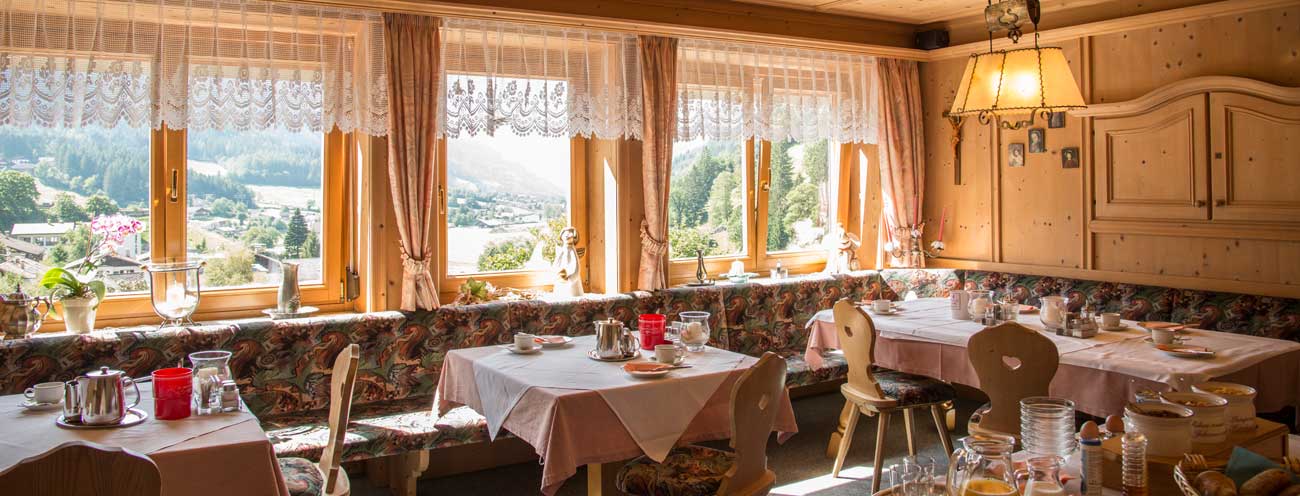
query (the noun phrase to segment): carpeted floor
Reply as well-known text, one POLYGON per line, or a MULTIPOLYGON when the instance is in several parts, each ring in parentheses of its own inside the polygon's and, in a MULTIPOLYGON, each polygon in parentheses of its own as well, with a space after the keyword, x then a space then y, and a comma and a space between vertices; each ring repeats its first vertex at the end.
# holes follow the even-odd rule
MULTIPOLYGON (((863 417, 860 421, 840 479, 830 477, 833 460, 824 456, 829 434, 834 429, 837 417, 844 403, 843 397, 836 392, 797 399, 793 404, 800 432, 783 445, 779 445, 773 440, 768 447, 769 463, 778 476, 777 487, 771 492, 776 495, 857 496, 870 494, 872 462, 876 425, 875 417, 863 417)), ((422 480, 419 485, 419 495, 523 495, 539 493, 541 469, 536 463, 525 463, 443 478, 422 480)), ((929 414, 917 411, 916 444, 921 455, 933 457, 939 463, 945 463, 947 459, 929 414)), ((890 462, 907 454, 902 415, 892 417, 885 444, 887 468, 890 462)), ((560 496, 578 496, 586 494, 586 475, 584 469, 580 469, 559 491, 560 496)), ((958 427, 951 435, 954 440, 964 436, 966 419, 978 404, 967 401, 958 401, 958 427)), ((387 496, 387 490, 375 489, 361 476, 352 485, 354 496, 387 496)), ((726 441, 710 444, 716 447, 725 447, 726 441)), ((884 475, 881 487, 888 485, 888 476, 884 475)))

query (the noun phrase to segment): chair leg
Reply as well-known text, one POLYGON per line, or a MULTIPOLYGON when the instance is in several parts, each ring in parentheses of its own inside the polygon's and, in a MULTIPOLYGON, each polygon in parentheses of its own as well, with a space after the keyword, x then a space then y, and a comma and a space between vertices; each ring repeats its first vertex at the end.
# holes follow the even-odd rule
POLYGON ((953 453, 953 448, 949 432, 946 425, 945 418, 945 409, 940 405, 931 405, 931 412, 942 444, 947 454, 953 453))
POLYGON ((848 413, 850 414, 837 450, 832 474, 833 478, 837 478, 842 467, 846 456, 852 441, 853 434, 857 424, 859 416, 859 407, 852 402, 848 402, 848 413))
POLYGON ((832 432, 827 447, 826 454, 827 458, 834 459, 838 451, 841 440, 844 436, 845 429, 851 416, 857 415, 851 411, 852 402, 846 401, 838 420, 836 430, 832 432))
POLYGON ((879 492, 880 482, 884 461, 883 452, 886 430, 890 416, 888 411, 881 411, 877 421, 877 432, 875 442, 875 452, 873 462, 872 494, 879 492))
POLYGON ((909 408, 903 410, 904 419, 908 452, 909 456, 916 456, 916 451, 914 437, 914 430, 913 426, 914 422, 913 413, 913 409, 909 408))

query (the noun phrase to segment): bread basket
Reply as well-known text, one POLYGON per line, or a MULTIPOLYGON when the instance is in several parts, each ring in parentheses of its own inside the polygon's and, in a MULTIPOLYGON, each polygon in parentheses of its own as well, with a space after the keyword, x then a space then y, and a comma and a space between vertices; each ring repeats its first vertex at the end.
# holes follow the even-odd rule
MULTIPOLYGON (((1206 471, 1215 471, 1222 472, 1227 464, 1227 460, 1208 461, 1203 455, 1195 454, 1185 454, 1183 460, 1176 464, 1173 472, 1175 481, 1184 496, 1203 496, 1195 487, 1194 481, 1200 473, 1206 471)), ((1300 473, 1300 458, 1294 457, 1286 457, 1280 460, 1275 459, 1280 465, 1294 473, 1300 473)))

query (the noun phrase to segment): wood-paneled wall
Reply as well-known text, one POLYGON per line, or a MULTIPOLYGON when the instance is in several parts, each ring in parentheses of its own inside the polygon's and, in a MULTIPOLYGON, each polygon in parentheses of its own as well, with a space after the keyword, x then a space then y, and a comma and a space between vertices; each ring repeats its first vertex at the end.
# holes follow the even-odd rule
MULTIPOLYGON (((963 57, 924 62, 922 68, 927 170, 925 203, 926 239, 933 239, 942 209, 949 209, 949 224, 944 235, 948 250, 935 265, 1001 270, 1200 289, 1294 296, 1300 296, 1300 245, 1296 223, 1259 223, 1238 233, 1229 227, 1180 222, 1093 222, 1094 180, 1091 119, 1069 116, 1063 129, 1047 129, 1047 153, 1026 153, 1024 167, 1008 167, 1007 144, 1028 142, 1028 130, 1002 130, 970 119, 961 130, 961 180, 955 180, 950 126, 943 113, 949 106, 967 59, 963 57), (1081 168, 1062 169, 1061 148, 1079 147, 1081 168)), ((1300 5, 1174 24, 1137 27, 1127 31, 1060 41, 1088 102, 1107 103, 1133 99, 1166 85, 1192 77, 1213 75, 1240 76, 1283 86, 1300 86, 1300 5)), ((1259 177, 1261 188, 1270 179, 1259 177)))

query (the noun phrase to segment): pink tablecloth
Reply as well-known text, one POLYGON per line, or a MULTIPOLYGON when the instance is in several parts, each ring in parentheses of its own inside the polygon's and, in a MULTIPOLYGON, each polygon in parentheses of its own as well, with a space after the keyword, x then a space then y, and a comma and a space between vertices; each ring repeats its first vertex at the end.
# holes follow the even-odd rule
POLYGON ((142 402, 136 407, 147 412, 150 417, 142 424, 126 428, 102 430, 69 430, 56 427, 54 420, 59 411, 36 412, 26 410, 21 406, 23 395, 0 396, 0 448, 6 456, 0 456, 0 470, 28 457, 37 455, 64 442, 77 440, 129 449, 147 455, 159 468, 162 479, 162 494, 166 496, 188 496, 218 492, 222 494, 289 496, 272 445, 254 416, 247 411, 210 417, 196 417, 175 421, 159 421, 153 417, 150 384, 141 384, 142 402))
MULTIPOLYGON (((630 459, 643 454, 642 444, 635 439, 600 389, 583 387, 581 378, 577 378, 570 387, 531 387, 524 392, 504 419, 502 427, 531 445, 543 461, 542 492, 551 495, 582 465, 613 462, 630 459)), ((753 358, 736 355, 738 366, 721 373, 727 375, 698 410, 680 412, 692 417, 678 438, 677 444, 730 438, 730 392, 741 373, 755 362, 753 358)), ((455 350, 446 357, 438 385, 439 410, 446 411, 457 405, 464 405, 479 411, 483 408, 482 396, 501 392, 480 391, 475 376, 474 362, 501 352, 499 347, 455 350)), ((798 432, 789 398, 783 394, 773 430, 787 435, 798 432)), ((673 396, 659 396, 645 400, 659 405, 675 403, 673 396)), ((617 363, 607 363, 608 370, 599 373, 622 374, 617 363)), ((709 348, 705 353, 727 354, 731 352, 709 348)), ((670 377, 659 381, 675 380, 670 377)))
MULTIPOLYGON (((1213 379, 1250 385, 1259 391, 1255 406, 1262 412, 1276 411, 1286 406, 1300 406, 1300 344, 1273 339, 1200 330, 1190 330, 1190 344, 1211 346, 1220 356, 1210 360, 1192 360, 1167 356, 1141 341, 1142 330, 1130 330, 1133 339, 1120 340, 1126 333, 1102 333, 1107 341, 1094 346, 1062 350, 1061 362, 1050 389, 1051 395, 1072 398, 1079 410, 1095 415, 1118 414, 1138 390, 1166 391, 1213 379)), ((873 316, 881 330, 874 352, 876 364, 886 368, 933 377, 949 382, 979 387, 979 381, 970 363, 963 340, 942 342, 920 336, 935 334, 892 332, 883 329, 900 329, 897 322, 887 322, 890 317, 873 316)), ((838 338, 833 323, 822 313, 809 322, 809 343, 805 358, 812 367, 821 367, 823 351, 838 348, 838 338)), ((918 300, 902 304, 908 308, 932 309, 940 306, 937 301, 918 300)))

